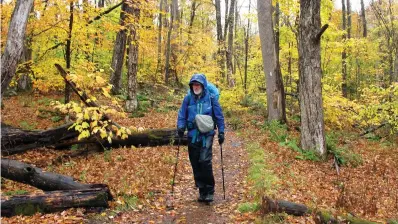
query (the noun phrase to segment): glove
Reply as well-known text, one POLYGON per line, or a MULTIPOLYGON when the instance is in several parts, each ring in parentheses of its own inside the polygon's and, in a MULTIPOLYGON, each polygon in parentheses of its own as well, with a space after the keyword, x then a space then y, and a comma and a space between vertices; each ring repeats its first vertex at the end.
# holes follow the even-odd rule
POLYGON ((223 143, 225 139, 224 133, 222 132, 221 131, 218 135, 218 141, 220 145, 223 144, 223 143))
POLYGON ((179 137, 182 138, 184 135, 185 128, 178 128, 177 131, 179 137))

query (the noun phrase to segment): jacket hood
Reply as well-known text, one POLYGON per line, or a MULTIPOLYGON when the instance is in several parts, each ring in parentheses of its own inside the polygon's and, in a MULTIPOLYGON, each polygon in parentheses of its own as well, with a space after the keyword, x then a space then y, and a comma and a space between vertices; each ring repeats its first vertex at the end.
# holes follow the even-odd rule
POLYGON ((194 74, 191 79, 189 83, 190 88, 192 91, 192 86, 193 82, 198 82, 203 85, 203 89, 204 91, 207 87, 207 82, 206 78, 204 74, 200 74, 196 73, 198 74, 194 74))

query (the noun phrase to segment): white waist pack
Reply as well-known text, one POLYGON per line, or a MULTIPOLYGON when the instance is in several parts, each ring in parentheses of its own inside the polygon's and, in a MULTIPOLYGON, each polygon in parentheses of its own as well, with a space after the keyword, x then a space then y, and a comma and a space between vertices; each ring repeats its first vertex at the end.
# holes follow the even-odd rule
POLYGON ((209 132, 214 129, 214 122, 212 116, 207 115, 203 115, 197 114, 195 117, 195 122, 198 129, 201 133, 205 133, 209 132))

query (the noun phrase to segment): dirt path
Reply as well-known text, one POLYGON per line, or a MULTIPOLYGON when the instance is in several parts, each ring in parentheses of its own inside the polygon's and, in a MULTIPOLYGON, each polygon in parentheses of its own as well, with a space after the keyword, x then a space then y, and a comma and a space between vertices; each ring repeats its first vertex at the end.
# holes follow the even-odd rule
POLYGON ((223 199, 222 176, 221 168, 220 149, 216 138, 213 145, 213 168, 216 181, 216 186, 215 201, 209 205, 197 202, 198 191, 194 186, 192 171, 188 157, 187 147, 181 147, 180 157, 177 176, 174 200, 174 210, 171 211, 147 208, 133 214, 125 213, 121 213, 112 221, 124 223, 134 222, 143 223, 228 223, 235 222, 233 218, 238 214, 237 209, 238 205, 246 201, 246 177, 248 164, 246 153, 241 140, 237 137, 235 133, 227 131, 226 137, 226 141, 223 146, 223 158, 225 178, 226 200, 223 199))

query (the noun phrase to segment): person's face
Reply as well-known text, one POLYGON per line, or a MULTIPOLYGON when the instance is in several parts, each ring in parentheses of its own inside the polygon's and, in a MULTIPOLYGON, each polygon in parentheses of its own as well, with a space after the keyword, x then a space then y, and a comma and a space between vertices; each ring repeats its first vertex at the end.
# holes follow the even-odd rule
POLYGON ((199 83, 193 83, 192 87, 195 94, 197 94, 197 95, 201 93, 202 91, 202 85, 199 83))

